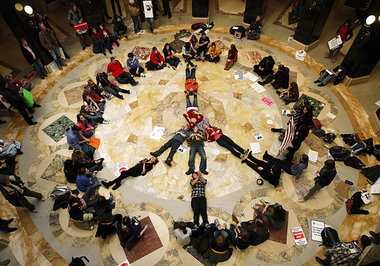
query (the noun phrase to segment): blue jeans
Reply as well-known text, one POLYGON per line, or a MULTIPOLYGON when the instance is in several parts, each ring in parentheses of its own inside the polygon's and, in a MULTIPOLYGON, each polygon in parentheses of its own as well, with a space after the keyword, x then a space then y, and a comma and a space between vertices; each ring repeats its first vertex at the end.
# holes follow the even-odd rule
MULTIPOLYGON (((19 141, 15 141, 15 143, 14 144, 10 144, 7 150, 1 153, 0 152, 0 156, 15 156, 17 154, 17 150, 21 149, 21 143, 19 141)), ((3 147, 7 146, 10 143, 6 142, 4 144, 3 142, 3 147)))
POLYGON ((57 46, 53 45, 51 50, 50 54, 53 58, 53 59, 58 67, 62 67, 64 64, 64 62, 62 58, 61 57, 59 49, 57 46))
POLYGON ((152 24, 154 20, 153 18, 145 18, 146 21, 149 29, 152 33, 153 31, 153 25, 152 24))
POLYGON ((194 94, 194 100, 192 105, 191 102, 189 98, 189 94, 187 94, 186 97, 186 101, 187 105, 186 108, 193 107, 197 107, 198 109, 197 96, 198 95, 194 94))
POLYGON ((35 70, 40 78, 44 78, 47 74, 43 65, 40 59, 38 58, 33 62, 33 66, 35 70))
POLYGON ((131 16, 132 19, 134 24, 134 29, 135 33, 138 33, 140 30, 139 20, 138 16, 131 16))
POLYGON ((221 135, 216 142, 221 146, 227 149, 235 156, 239 158, 240 158, 241 154, 244 154, 244 149, 238 145, 226 135, 221 135))
POLYGON ((158 157, 159 156, 165 151, 169 148, 171 147, 171 150, 167 158, 168 161, 172 161, 173 159, 173 157, 178 148, 182 143, 181 143, 177 140, 173 138, 167 142, 158 150, 153 153, 158 157))
POLYGON ((98 199, 98 195, 95 199, 91 200, 90 201, 90 197, 95 193, 95 189, 93 186, 89 186, 86 191, 82 197, 85 201, 87 206, 87 208, 85 212, 89 212, 93 209, 90 209, 98 199))
POLYGON ((197 152, 198 152, 201 157, 201 160, 199 169, 202 170, 206 170, 207 164, 207 158, 205 152, 204 147, 200 145, 201 146, 191 146, 188 164, 190 169, 193 170, 195 169, 195 156, 197 152))
POLYGON ((325 72, 322 74, 323 75, 319 77, 318 80, 319 81, 324 85, 325 85, 329 82, 331 82, 329 81, 333 82, 335 81, 335 77, 334 75, 330 75, 327 71, 323 71, 325 72))

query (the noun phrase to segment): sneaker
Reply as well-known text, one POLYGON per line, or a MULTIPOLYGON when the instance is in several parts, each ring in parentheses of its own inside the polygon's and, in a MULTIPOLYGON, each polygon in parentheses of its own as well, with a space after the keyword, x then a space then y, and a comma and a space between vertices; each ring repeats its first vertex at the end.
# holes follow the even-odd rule
POLYGON ((242 159, 244 159, 244 154, 240 154, 239 158, 242 159))
POLYGON ((121 185, 121 183, 116 183, 112 188, 112 190, 114 190, 118 189, 121 185))
POLYGON ((208 175, 208 172, 204 169, 199 170, 201 171, 201 173, 205 174, 203 175, 208 175))
POLYGON ((36 209, 34 209, 30 212, 34 213, 38 213, 38 210, 36 209))
POLYGON ((137 81, 136 82, 132 84, 132 86, 136 86, 140 83, 137 81))
POLYGON ((185 173, 186 175, 190 175, 195 172, 194 171, 193 169, 192 169, 190 169, 186 172, 185 173))
POLYGON ((315 79, 314 83, 320 83, 322 81, 316 80, 315 79))
POLYGON ((105 188, 109 188, 110 186, 110 184, 109 183, 105 181, 101 181, 101 183, 105 188))
POLYGON ((46 198, 42 197, 40 200, 43 202, 47 201, 46 200, 46 198))
POLYGON ((199 230, 199 226, 196 224, 195 223, 194 228, 195 232, 197 230, 199 230))
POLYGON ((167 165, 171 167, 172 165, 170 160, 165 160, 165 162, 167 165))
POLYGON ((321 83, 316 86, 320 87, 325 86, 325 85, 321 83))
POLYGON ((140 77, 145 77, 147 76, 143 73, 140 73, 140 77))

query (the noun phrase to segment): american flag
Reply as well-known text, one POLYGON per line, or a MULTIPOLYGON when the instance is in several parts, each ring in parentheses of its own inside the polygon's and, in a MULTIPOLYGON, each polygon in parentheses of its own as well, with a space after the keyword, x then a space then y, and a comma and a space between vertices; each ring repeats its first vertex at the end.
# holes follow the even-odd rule
POLYGON ((292 116, 288 123, 286 131, 284 137, 280 146, 278 156, 287 148, 288 148, 290 144, 291 144, 294 137, 295 131, 295 125, 294 121, 293 116, 292 116))

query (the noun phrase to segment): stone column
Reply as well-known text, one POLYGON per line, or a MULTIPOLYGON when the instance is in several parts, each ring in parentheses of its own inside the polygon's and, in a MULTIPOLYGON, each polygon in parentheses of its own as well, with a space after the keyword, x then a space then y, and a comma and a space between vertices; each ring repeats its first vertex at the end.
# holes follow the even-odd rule
POLYGON ((192 0, 192 15, 193 19, 209 19, 209 0, 192 0))
POLYGON ((347 69, 347 76, 345 80, 346 85, 353 85, 367 81, 371 73, 379 61, 380 59, 380 24, 377 19, 372 25, 369 26, 363 25, 358 34, 346 55, 342 63, 347 69))
POLYGON ((266 9, 267 4, 267 0, 246 0, 246 5, 245 9, 243 22, 246 24, 250 24, 257 16, 258 15, 262 15, 260 16, 264 17, 266 9))
POLYGON ((335 0, 305 0, 301 2, 301 6, 300 16, 296 30, 292 41, 291 42, 291 46, 297 49, 302 49, 306 51, 311 49, 316 46, 319 40, 320 35, 328 18, 330 12, 333 6, 335 0))

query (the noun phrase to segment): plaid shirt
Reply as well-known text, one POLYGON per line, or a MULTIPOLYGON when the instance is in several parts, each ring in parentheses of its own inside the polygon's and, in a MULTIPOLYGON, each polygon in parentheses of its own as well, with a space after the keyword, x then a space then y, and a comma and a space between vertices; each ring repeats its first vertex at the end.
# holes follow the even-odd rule
POLYGON ((325 250, 324 253, 326 257, 326 259, 330 259, 330 264, 336 264, 340 266, 348 266, 355 265, 359 262, 361 254, 362 254, 362 249, 357 245, 357 241, 353 241, 349 242, 341 242, 336 244, 330 249, 325 250))
POLYGON ((195 179, 196 178, 192 178, 190 182, 190 184, 192 187, 192 192, 191 196, 192 198, 197 197, 205 197, 205 185, 207 184, 207 180, 205 178, 206 183, 204 184, 201 179, 200 177, 195 185, 192 185, 192 183, 195 179))

